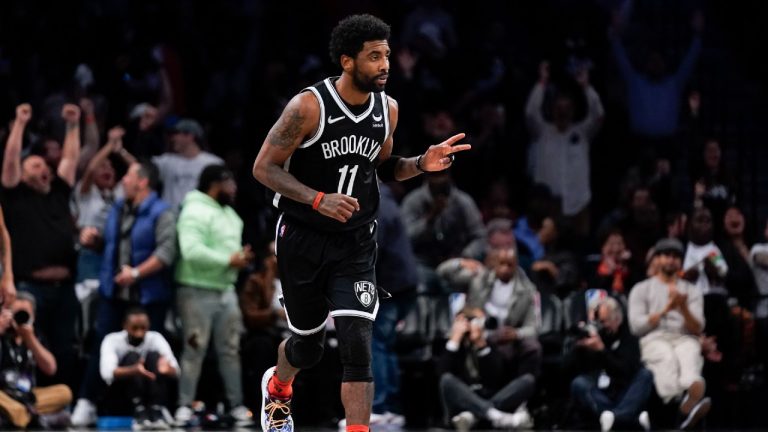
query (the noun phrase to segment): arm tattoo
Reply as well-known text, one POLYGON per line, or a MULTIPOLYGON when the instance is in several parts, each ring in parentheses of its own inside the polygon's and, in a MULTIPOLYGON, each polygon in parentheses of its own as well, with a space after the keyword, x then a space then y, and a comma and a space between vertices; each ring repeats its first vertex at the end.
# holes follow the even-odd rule
POLYGON ((280 120, 270 132, 268 137, 269 143, 281 148, 290 148, 300 136, 304 119, 298 108, 293 108, 283 114, 280 120))

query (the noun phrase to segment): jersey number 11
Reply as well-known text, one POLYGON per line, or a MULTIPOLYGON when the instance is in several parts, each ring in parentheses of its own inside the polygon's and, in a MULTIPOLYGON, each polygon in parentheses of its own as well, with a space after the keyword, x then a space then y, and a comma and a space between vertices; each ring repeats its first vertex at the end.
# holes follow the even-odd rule
POLYGON ((346 195, 351 196, 355 178, 359 167, 359 165, 355 165, 351 170, 349 165, 346 165, 338 170, 340 174, 340 179, 338 184, 338 188, 337 192, 346 195), (347 175, 350 174, 350 178, 346 188, 346 192, 343 191, 347 175))

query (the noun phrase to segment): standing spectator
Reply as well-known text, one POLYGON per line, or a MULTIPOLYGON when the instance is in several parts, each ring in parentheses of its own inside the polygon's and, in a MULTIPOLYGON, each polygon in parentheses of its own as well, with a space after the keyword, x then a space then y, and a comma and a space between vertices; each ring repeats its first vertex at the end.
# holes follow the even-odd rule
POLYGON ((719 245, 728 268, 725 280, 726 289, 730 296, 737 298, 740 306, 750 306, 756 294, 755 278, 750 267, 750 246, 745 237, 745 228, 746 224, 744 215, 738 207, 730 207, 725 214, 723 223, 725 236, 719 245))
POLYGON ((77 182, 73 192, 71 208, 79 233, 80 247, 78 253, 77 276, 78 296, 83 307, 83 321, 86 327, 90 324, 90 301, 95 295, 98 288, 98 281, 102 258, 101 232, 104 230, 108 213, 115 200, 124 198, 122 184, 116 180, 116 172, 109 158, 110 154, 118 154, 129 165, 137 160, 122 147, 122 139, 124 131, 121 127, 114 127, 108 133, 108 141, 88 162, 81 180, 77 182))
POLYGON ((256 262, 256 267, 243 284, 239 296, 239 302, 245 328, 245 333, 241 339, 241 361, 243 369, 243 384, 244 398, 247 406, 254 406, 260 402, 260 385, 263 371, 275 364, 277 360, 276 350, 288 328, 285 311, 280 302, 281 287, 274 247, 275 243, 271 241, 266 249, 266 256, 256 262))
POLYGON ((683 263, 684 278, 695 285, 703 296, 704 302, 704 316, 708 319, 704 331, 711 336, 715 336, 724 344, 728 333, 728 322, 729 314, 728 299, 729 295, 725 282, 729 269, 721 251, 713 240, 713 220, 710 210, 705 207, 693 210, 689 230, 689 238, 683 263))
POLYGON ((510 366, 516 368, 520 374, 530 374, 537 378, 541 365, 541 347, 537 339, 539 311, 537 301, 538 294, 536 287, 517 264, 515 249, 497 249, 490 253, 488 259, 489 267, 487 268, 477 261, 459 258, 449 260, 438 266, 438 274, 448 280, 451 284, 468 287, 466 304, 470 307, 482 310, 487 320, 496 324, 489 338, 510 362, 510 366))
POLYGON ((659 270, 658 274, 635 285, 630 293, 628 311, 631 332, 640 338, 641 354, 645 366, 653 373, 656 391, 665 404, 675 399, 680 399, 679 411, 685 418, 679 426, 682 430, 691 428, 707 414, 711 406, 711 400, 705 396, 705 381, 701 375, 703 360, 699 338, 704 327, 704 308, 701 290, 679 277, 683 252, 682 244, 677 239, 661 239, 654 248, 659 270))
MULTIPOLYGON (((768 340, 768 242, 764 243, 755 244, 750 251, 750 261, 757 285, 757 301, 754 308, 755 320, 756 318, 758 340, 764 341, 768 340)), ((768 367, 768 344, 762 343, 757 344, 761 361, 765 367, 768 367)), ((766 222, 765 230, 763 234, 766 241, 768 241, 768 222, 766 222)))
POLYGON ((102 378, 109 386, 105 403, 105 410, 111 415, 134 415, 133 430, 150 429, 169 429, 170 415, 167 410, 168 394, 171 381, 176 379, 180 373, 178 363, 168 343, 160 333, 150 330, 150 321, 146 311, 140 308, 132 308, 126 312, 122 331, 111 333, 106 336, 101 344, 99 369, 102 378))
POLYGON ((12 260, 12 249, 10 237, 6 225, 2 206, 0 206, 0 295, 0 305, 12 303, 16 296, 16 290, 13 273, 12 260))
POLYGON ((178 285, 177 302, 185 343, 181 358, 182 372, 179 385, 179 405, 175 417, 177 424, 184 425, 192 418, 193 412, 191 406, 195 398, 198 381, 210 339, 213 341, 231 415, 239 422, 251 422, 251 413, 243 404, 239 347, 243 328, 242 317, 234 284, 240 271, 252 263, 254 256, 249 245, 242 246, 243 222, 231 206, 234 202, 237 189, 233 174, 222 165, 208 165, 201 173, 197 190, 190 191, 184 199, 177 226, 180 258, 176 268, 175 279, 178 285))
POLYGON ((194 190, 201 173, 206 166, 213 164, 224 164, 221 158, 202 150, 203 130, 199 123, 190 119, 182 119, 177 122, 171 132, 171 140, 173 152, 167 152, 152 158, 152 162, 158 167, 163 188, 161 195, 164 201, 168 203, 173 210, 178 213, 179 207, 187 193, 194 190))
MULTIPOLYGON (((171 275, 169 269, 176 257, 176 240, 175 217, 167 203, 160 199, 154 189, 157 185, 159 175, 155 166, 150 162, 132 163, 122 180, 125 198, 116 202, 110 210, 103 235, 104 250, 99 283, 99 301, 95 325, 96 329, 95 341, 98 347, 106 334, 119 330, 125 311, 140 305, 145 308, 156 331, 162 330, 172 295, 171 275)), ((73 413, 72 422, 74 426, 85 426, 95 422, 96 408, 93 403, 99 396, 101 385, 98 374, 98 349, 89 361, 77 404, 73 413)))
MULTIPOLYGON (((694 208, 703 207, 709 208, 715 221, 722 221, 726 210, 735 203, 736 195, 736 181, 726 168, 722 156, 722 150, 719 141, 715 139, 709 139, 704 146, 701 163, 694 175, 695 182, 694 189, 694 208)), ((722 231, 722 227, 718 224, 715 228, 715 233, 719 235, 722 231)))
POLYGON ((440 378, 440 393, 446 416, 458 431, 468 431, 478 420, 488 420, 494 428, 504 429, 524 427, 529 429, 532 425, 531 418, 523 404, 532 396, 535 388, 535 377, 529 373, 511 373, 511 369, 505 367, 505 357, 497 351, 495 344, 487 339, 485 328, 486 317, 481 309, 468 307, 455 316, 445 352, 438 361, 438 370, 440 378))
POLYGON ((590 174, 590 142, 596 134, 601 124, 604 112, 599 96, 589 82, 589 71, 583 68, 577 75, 577 80, 583 89, 587 102, 587 117, 578 123, 574 118, 575 108, 573 98, 565 93, 560 92, 554 100, 552 112, 553 123, 546 121, 542 111, 546 88, 549 78, 549 65, 544 61, 539 68, 539 80, 531 92, 526 107, 526 119, 532 136, 531 153, 533 182, 545 184, 560 201, 560 207, 563 215, 573 220, 574 225, 578 234, 585 236, 589 233, 589 204, 591 199, 590 174))
POLYGON ((32 115, 30 104, 21 104, 16 109, 16 116, 6 145, 1 177, 3 189, 2 200, 8 230, 12 238, 13 271, 19 291, 28 291, 36 297, 39 315, 37 326, 42 336, 50 342, 52 352, 58 361, 58 372, 55 378, 57 382, 71 382, 73 377, 75 323, 78 309, 73 283, 75 272, 76 255, 74 245, 75 226, 70 215, 69 200, 75 178, 80 149, 80 109, 75 105, 65 104, 61 114, 67 125, 62 157, 54 176, 41 156, 32 155, 21 159, 23 133, 32 115))
POLYGON ((635 427, 639 424, 645 431, 650 430, 650 419, 645 406, 653 388, 653 375, 642 366, 638 339, 630 333, 628 326, 623 318, 622 307, 616 299, 608 297, 597 306, 597 320, 600 324, 599 331, 584 329, 589 334, 577 340, 575 348, 565 361, 567 367, 580 374, 571 382, 571 393, 576 402, 593 417, 599 416, 599 420, 602 431, 610 431, 615 424, 625 427, 635 427))
MULTIPOLYGON (((691 24, 694 31, 694 36, 689 49, 676 71, 670 71, 662 54, 657 50, 649 50, 644 61, 642 71, 635 70, 620 39, 621 14, 614 15, 617 19, 609 33, 609 38, 613 53, 626 86, 631 129, 637 135, 647 138, 662 138, 671 137, 677 132, 682 95, 702 48, 701 34, 704 28, 704 19, 702 13, 695 13, 691 24)), ((662 147, 654 150, 664 150, 662 147)))
POLYGON ((397 333, 396 326, 409 312, 415 303, 418 280, 416 264, 399 208, 390 188, 384 184, 380 184, 381 198, 377 223, 377 235, 378 253, 376 267, 376 282, 382 288, 392 294, 392 298, 382 298, 373 330, 372 351, 372 362, 374 382, 374 394, 371 419, 372 424, 378 421, 403 426, 405 422, 399 402, 401 398, 400 391, 400 372, 395 345, 397 333))
POLYGON ((34 326, 36 301, 34 296, 27 292, 20 292, 15 300, 9 304, 9 308, 0 311, 0 374, 3 378, 0 384, 0 411, 16 428, 26 428, 32 420, 33 415, 43 416, 61 411, 72 401, 72 393, 68 386, 61 384, 45 387, 38 387, 36 378, 38 371, 44 375, 51 376, 56 372, 57 366, 56 358, 43 344, 36 334, 34 326))
POLYGON ((483 241, 484 229, 479 211, 472 198, 453 184, 449 173, 442 171, 427 175, 422 186, 406 195, 402 203, 403 222, 411 241, 414 253, 419 264, 420 277, 430 291, 435 289, 434 269, 444 260, 460 256, 465 248, 475 241, 483 241))

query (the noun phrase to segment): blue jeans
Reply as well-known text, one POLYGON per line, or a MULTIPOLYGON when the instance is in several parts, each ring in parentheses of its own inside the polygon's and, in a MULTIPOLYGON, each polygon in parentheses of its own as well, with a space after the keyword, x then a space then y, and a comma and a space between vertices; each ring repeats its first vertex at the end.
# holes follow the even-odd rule
POLYGON ((595 377, 585 374, 577 376, 571 383, 571 393, 575 400, 581 407, 589 410, 592 415, 596 416, 605 411, 613 412, 616 424, 627 426, 637 426, 639 414, 643 411, 653 388, 653 375, 646 368, 641 368, 635 375, 627 388, 616 397, 610 398, 607 393, 598 388, 595 377))
POLYGON ((70 282, 45 283, 19 281, 17 285, 17 290, 29 292, 35 297, 37 304, 35 314, 35 327, 37 331, 43 338, 57 362, 57 372, 53 380, 57 383, 64 383, 72 387, 74 383, 75 342, 75 327, 80 308, 74 290, 74 285, 70 282))
POLYGON ((396 328, 397 323, 407 315, 415 304, 416 295, 414 291, 410 291, 393 295, 393 297, 381 301, 373 329, 372 348, 372 365, 374 380, 374 393, 372 409, 374 413, 382 414, 386 412, 400 412, 398 404, 400 385, 400 373, 397 354, 393 351, 397 335, 396 328))

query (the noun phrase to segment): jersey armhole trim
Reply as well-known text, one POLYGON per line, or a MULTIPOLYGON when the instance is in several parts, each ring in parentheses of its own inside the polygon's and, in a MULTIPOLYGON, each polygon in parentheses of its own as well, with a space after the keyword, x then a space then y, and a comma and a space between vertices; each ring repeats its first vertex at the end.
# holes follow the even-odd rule
POLYGON ((307 148, 313 144, 321 137, 324 130, 325 124, 325 108, 322 97, 317 89, 313 87, 307 87, 302 91, 311 91, 314 95, 319 103, 320 111, 320 115, 318 127, 316 133, 309 139, 303 143, 299 145, 299 148, 307 148))
POLYGON ((385 140, 390 137, 390 121, 388 99, 387 95, 383 92, 381 92, 381 95, 383 107, 382 106, 384 120, 385 130, 385 140))

